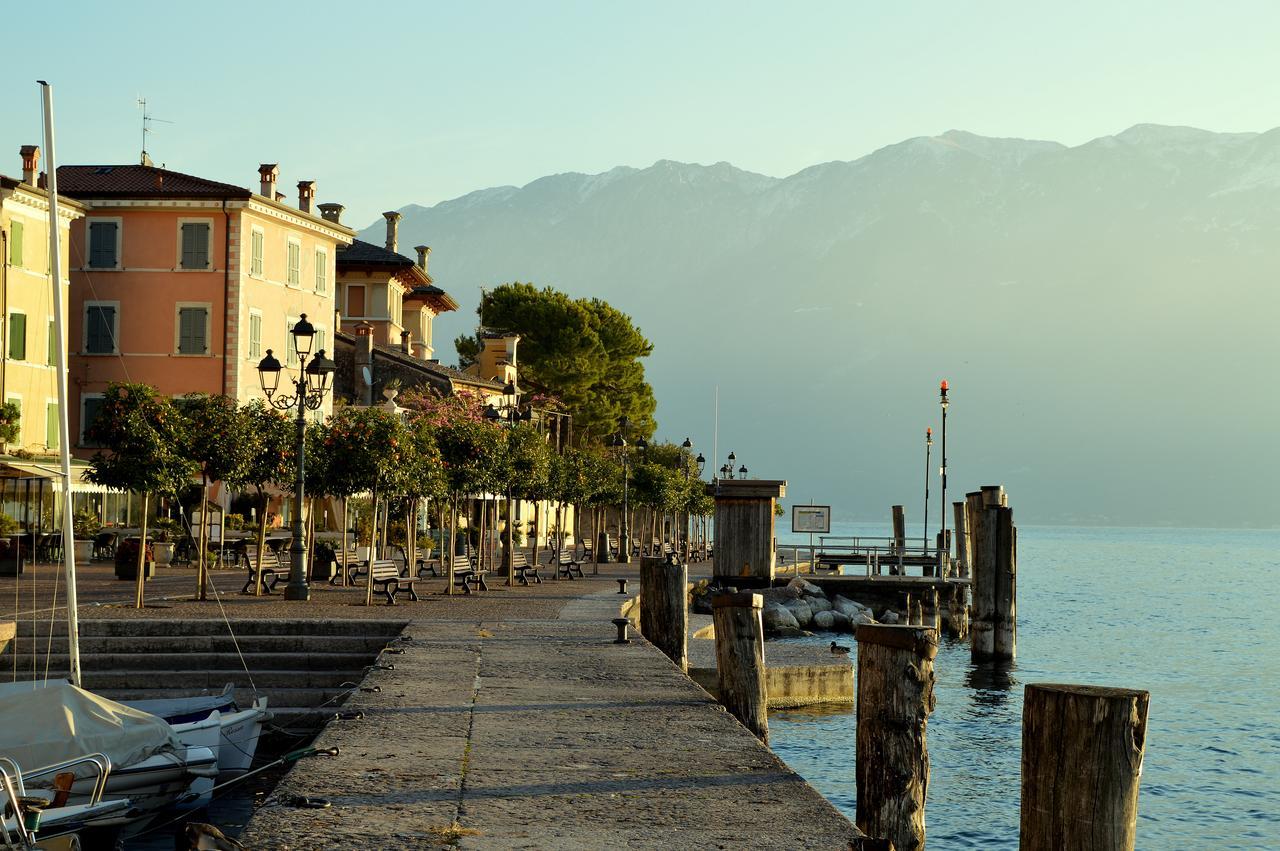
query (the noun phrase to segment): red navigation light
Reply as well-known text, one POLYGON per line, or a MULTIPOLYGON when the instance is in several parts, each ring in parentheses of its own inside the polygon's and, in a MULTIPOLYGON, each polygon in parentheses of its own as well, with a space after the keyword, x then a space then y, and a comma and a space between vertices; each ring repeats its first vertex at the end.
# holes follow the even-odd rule
POLYGON ((944 395, 949 389, 948 383, 945 379, 941 381, 940 389, 944 395))
POLYGON ((926 437, 930 437, 932 433, 931 427, 927 427, 926 432, 926 437))

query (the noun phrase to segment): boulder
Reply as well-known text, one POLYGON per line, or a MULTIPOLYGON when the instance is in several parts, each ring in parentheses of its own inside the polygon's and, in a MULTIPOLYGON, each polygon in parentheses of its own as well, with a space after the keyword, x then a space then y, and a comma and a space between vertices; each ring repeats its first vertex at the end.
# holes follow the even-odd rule
POLYGON ((832 630, 847 632, 852 629, 850 618, 842 613, 834 609, 829 613, 832 617, 833 621, 832 630))
POLYGON ((798 599, 801 595, 799 590, 788 586, 764 589, 759 592, 766 601, 772 600, 780 603, 784 603, 788 601, 798 599))
POLYGON ((833 612, 829 610, 815 612, 812 621, 813 627, 818 630, 831 631, 834 627, 835 618, 833 612))
POLYGON ((786 630, 798 630, 799 626, 796 619, 786 607, 774 602, 766 602, 762 611, 762 620, 765 631, 771 633, 776 633, 786 630))
POLYGON ((821 588, 807 581, 800 577, 795 577, 788 583, 787 587, 794 588, 801 594, 805 596, 826 597, 821 588))
POLYGON ((869 610, 858 613, 850 619, 850 630, 856 630, 857 626, 861 624, 875 624, 877 622, 869 610))
POLYGON ((860 603, 848 599, 840 595, 836 595, 832 602, 833 608, 843 614, 847 617, 851 618, 860 612, 864 612, 868 615, 872 615, 870 608, 860 603))
POLYGON ((893 610, 886 610, 882 615, 880 621, 885 624, 895 624, 899 623, 899 616, 897 612, 893 610))
POLYGON ((806 597, 805 601, 809 606, 811 610, 815 613, 831 611, 833 607, 832 603, 824 597, 806 597))
POLYGON ((795 619, 799 627, 803 629, 808 628, 812 621, 813 611, 803 599, 798 600, 793 600, 783 604, 795 619))

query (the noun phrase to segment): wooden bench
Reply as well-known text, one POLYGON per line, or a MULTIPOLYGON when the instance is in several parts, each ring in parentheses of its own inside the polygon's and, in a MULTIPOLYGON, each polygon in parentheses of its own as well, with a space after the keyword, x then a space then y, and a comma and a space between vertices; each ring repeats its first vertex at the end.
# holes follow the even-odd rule
POLYGON ((411 577, 401 577, 399 568, 393 560, 380 560, 373 562, 369 570, 370 581, 375 589, 386 596, 388 605, 394 605, 397 592, 407 589, 411 600, 417 601, 418 597, 414 585, 418 579, 411 577))
POLYGON ((336 568, 329 580, 330 585, 338 585, 344 573, 347 577, 347 584, 352 585, 360 571, 363 563, 358 560, 356 546, 352 544, 345 550, 335 549, 333 555, 336 568))
POLYGON ((477 570, 468 555, 454 555, 451 565, 452 581, 453 585, 462 587, 466 594, 472 593, 472 585, 477 586, 479 590, 484 591, 488 590, 485 578, 486 571, 477 570))
POLYGON ((438 569, 441 565, 440 559, 434 558, 417 558, 416 569, 416 576, 420 579, 425 579, 428 573, 433 577, 440 577, 438 569))
POLYGON ((520 584, 527 586, 530 584, 529 579, 531 578, 538 584, 543 584, 539 574, 539 564, 529 564, 526 554, 522 551, 515 551, 512 557, 512 566, 516 577, 520 584))
POLYGON ((560 549, 556 555, 555 561, 557 568, 556 578, 562 576, 571 580, 575 578, 574 574, 576 573, 577 577, 584 577, 582 566, 583 562, 574 558, 572 554, 560 549))
POLYGON ((268 551, 264 552, 260 563, 257 559, 256 546, 251 554, 247 549, 243 554, 243 560, 248 573, 248 577, 241 591, 242 594, 256 593, 256 585, 261 580, 265 594, 271 594, 280 580, 280 573, 288 573, 285 565, 279 556, 268 551))

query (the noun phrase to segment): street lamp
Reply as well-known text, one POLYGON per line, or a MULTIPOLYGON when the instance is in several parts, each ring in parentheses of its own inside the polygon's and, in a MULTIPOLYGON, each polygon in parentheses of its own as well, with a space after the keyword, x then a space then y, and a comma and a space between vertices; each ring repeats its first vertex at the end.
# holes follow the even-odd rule
MULTIPOLYGON (((514 381, 508 381, 504 387, 500 405, 488 404, 483 415, 485 419, 509 429, 519 422, 525 422, 532 419, 532 409, 527 407, 522 411, 519 405, 519 393, 514 381)), ((514 565, 514 530, 513 491, 514 477, 508 478, 505 497, 507 513, 503 558, 508 575, 508 586, 515 586, 514 565)))
POLYGON ((945 379, 940 382, 940 402, 942 415, 941 460, 941 517, 939 547, 939 576, 945 576, 951 548, 947 545, 946 536, 947 528, 946 501, 947 475, 946 433, 947 413, 949 404, 948 393, 948 383, 945 379))
MULTIPOLYGON (((683 540, 681 549, 682 557, 686 563, 689 558, 691 531, 691 513, 686 506, 683 528, 683 540)), ((681 445, 686 454, 681 455, 681 465, 683 469, 687 494, 691 471, 688 456, 694 446, 687 436, 681 445)), ((699 467, 699 479, 701 471, 699 467)))
MULTIPOLYGON (((619 563, 630 563, 630 542, 628 525, 629 457, 627 450, 626 436, 629 431, 630 421, 624 416, 619 419, 619 432, 615 433, 609 445, 616 450, 623 468, 623 497, 622 514, 619 525, 619 548, 618 559, 619 563)), ((638 447, 644 442, 642 437, 637 443, 638 447)))
POLYGON ((927 553, 928 540, 927 527, 931 477, 932 473, 931 468, 931 448, 933 443, 931 426, 926 428, 926 475, 924 485, 924 504, 923 523, 924 527, 923 531, 925 552, 927 553))
POLYGON ((744 480, 747 478, 748 470, 745 465, 741 465, 738 471, 739 478, 744 480))
POLYGON ((299 359, 299 377, 289 379, 294 391, 292 395, 279 392, 282 366, 270 348, 258 366, 261 387, 270 405, 283 412, 296 407, 295 434, 296 465, 290 555, 290 578, 284 594, 285 599, 305 601, 309 599, 303 517, 305 478, 305 411, 319 409, 329 388, 329 381, 337 366, 320 349, 312 359, 311 350, 316 330, 303 313, 291 331, 294 349, 299 359))

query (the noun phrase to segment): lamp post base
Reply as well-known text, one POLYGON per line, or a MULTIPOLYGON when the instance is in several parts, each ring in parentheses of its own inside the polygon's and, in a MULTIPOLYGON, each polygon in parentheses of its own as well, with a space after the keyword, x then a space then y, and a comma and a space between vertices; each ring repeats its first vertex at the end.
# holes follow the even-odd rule
POLYGON ((305 601, 309 601, 310 597, 310 592, 309 585, 304 582, 295 584, 291 581, 286 587, 284 591, 284 599, 288 600, 305 601))

